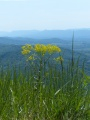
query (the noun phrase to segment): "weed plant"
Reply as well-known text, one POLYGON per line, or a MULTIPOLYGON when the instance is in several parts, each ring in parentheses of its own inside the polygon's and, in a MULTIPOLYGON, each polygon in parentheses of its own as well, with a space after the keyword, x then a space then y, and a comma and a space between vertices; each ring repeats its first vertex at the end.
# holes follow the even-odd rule
POLYGON ((15 65, 11 70, 9 67, 4 71, 3 67, 1 67, 0 72, 0 120, 90 120, 90 93, 89 88, 90 76, 87 76, 84 72, 84 68, 80 69, 78 64, 79 60, 78 59, 75 63, 74 57, 72 52, 72 59, 68 61, 68 65, 64 64, 63 58, 59 54, 58 58, 55 58, 56 61, 52 60, 52 56, 57 52, 59 53, 61 52, 60 48, 55 46, 49 45, 49 49, 45 48, 47 46, 41 45, 40 44, 35 46, 28 45, 24 46, 23 49, 22 53, 27 56, 28 63, 28 67, 27 65, 23 71, 22 68, 18 67, 18 71, 15 65), (49 54, 48 56, 47 58, 47 54, 49 54), (33 50, 34 52, 31 51, 33 50))

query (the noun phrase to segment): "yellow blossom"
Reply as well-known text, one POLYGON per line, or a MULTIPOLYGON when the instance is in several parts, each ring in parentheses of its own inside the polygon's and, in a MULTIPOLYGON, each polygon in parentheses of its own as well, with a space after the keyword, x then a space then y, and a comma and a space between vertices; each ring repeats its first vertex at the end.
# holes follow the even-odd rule
POLYGON ((31 50, 32 48, 33 47, 29 44, 24 45, 26 46, 22 46, 22 49, 26 49, 31 50))
POLYGON ((23 55, 29 54, 31 52, 28 50, 24 49, 22 52, 23 55))
POLYGON ((50 45, 47 45, 47 50, 49 54, 51 54, 57 52, 61 52, 61 50, 58 46, 52 45, 48 44, 50 45))
POLYGON ((61 61, 61 62, 65 60, 60 56, 54 59, 57 61, 61 61))
POLYGON ((24 55, 29 54, 32 49, 32 46, 28 44, 24 45, 26 46, 22 46, 22 54, 24 55))
POLYGON ((34 56, 32 55, 28 57, 28 60, 34 60, 34 56))
POLYGON ((43 56, 47 51, 47 47, 45 45, 41 44, 37 44, 34 46, 34 50, 38 53, 41 53, 43 56))
POLYGON ((47 45, 41 44, 37 44, 34 46, 33 46, 29 44, 24 45, 26 46, 22 46, 22 54, 25 55, 29 54, 31 51, 38 53, 42 54, 40 55, 45 55, 47 53, 51 54, 56 53, 62 52, 61 51, 61 50, 58 46, 49 44, 47 45))

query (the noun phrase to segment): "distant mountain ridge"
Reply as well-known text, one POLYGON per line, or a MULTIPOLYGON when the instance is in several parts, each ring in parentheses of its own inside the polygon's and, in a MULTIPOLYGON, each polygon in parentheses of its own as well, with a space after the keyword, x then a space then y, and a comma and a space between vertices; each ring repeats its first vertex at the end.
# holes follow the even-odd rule
POLYGON ((90 39, 90 28, 87 29, 77 29, 71 30, 73 29, 61 30, 42 30, 44 31, 37 30, 20 30, 8 32, 0 32, 0 37, 24 37, 25 39, 25 37, 29 38, 38 39, 48 39, 53 38, 68 39, 72 39, 73 31, 74 33, 75 38, 86 39, 84 38, 90 39))

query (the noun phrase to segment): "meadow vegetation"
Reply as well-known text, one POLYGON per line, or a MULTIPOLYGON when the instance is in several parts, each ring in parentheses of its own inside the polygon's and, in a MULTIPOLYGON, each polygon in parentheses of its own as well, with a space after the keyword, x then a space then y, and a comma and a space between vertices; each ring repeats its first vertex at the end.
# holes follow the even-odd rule
POLYGON ((60 48, 57 46, 49 44, 49 45, 40 44, 32 45, 28 44, 24 46, 22 46, 22 53, 26 58, 27 66, 24 67, 24 71, 19 65, 17 69, 14 65, 11 69, 9 65, 5 71, 1 65, 0 74, 0 120, 90 120, 90 76, 87 76, 84 71, 84 65, 82 65, 82 68, 79 68, 79 59, 75 60, 74 61, 73 46, 72 47, 72 59, 68 61, 67 65, 65 64, 64 66, 64 60, 60 53, 62 52, 60 48), (55 54, 57 54, 56 56, 55 58, 55 54))

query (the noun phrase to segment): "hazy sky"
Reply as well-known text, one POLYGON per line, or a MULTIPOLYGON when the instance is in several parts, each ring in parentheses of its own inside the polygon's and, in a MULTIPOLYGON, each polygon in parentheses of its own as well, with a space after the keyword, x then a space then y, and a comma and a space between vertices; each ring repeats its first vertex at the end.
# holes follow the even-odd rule
POLYGON ((49 30, 56 29, 61 29, 86 28, 90 28, 90 0, 0 0, 0 31, 4 31, 21 30, 46 30, 51 29, 49 30))

